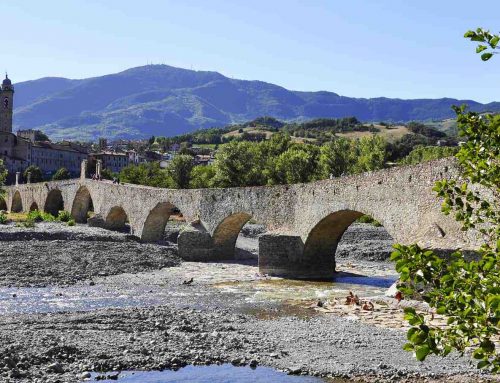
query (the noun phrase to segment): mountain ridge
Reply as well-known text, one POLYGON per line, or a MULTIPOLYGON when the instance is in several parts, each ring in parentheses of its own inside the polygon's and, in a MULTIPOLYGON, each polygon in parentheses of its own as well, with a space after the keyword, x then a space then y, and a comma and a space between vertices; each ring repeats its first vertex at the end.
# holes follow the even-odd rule
POLYGON ((427 99, 396 99, 384 97, 368 98, 345 97, 330 91, 293 91, 277 85, 257 80, 242 80, 232 79, 214 71, 196 71, 164 65, 149 65, 128 69, 118 73, 84 79, 69 79, 58 77, 47 77, 15 84, 16 91, 14 121, 14 129, 38 128, 55 139, 69 139, 94 140, 99 137, 134 139, 148 137, 152 135, 171 136, 202 128, 220 126, 248 121, 260 116, 272 116, 285 121, 302 121, 314 118, 336 118, 354 116, 363 121, 388 121, 437 120, 455 116, 450 106, 467 103, 472 110, 500 112, 500 101, 484 104, 471 100, 459 100, 451 98, 427 99))

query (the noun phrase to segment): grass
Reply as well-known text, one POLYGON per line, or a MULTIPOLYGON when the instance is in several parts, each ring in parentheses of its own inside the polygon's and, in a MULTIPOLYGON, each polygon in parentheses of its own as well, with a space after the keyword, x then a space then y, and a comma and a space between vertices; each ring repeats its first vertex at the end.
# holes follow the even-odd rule
POLYGON ((16 213, 10 212, 6 214, 8 219, 9 220, 13 222, 25 222, 28 218, 28 213, 22 212, 16 213))
POLYGON ((355 139, 356 138, 367 137, 374 135, 379 135, 384 137, 387 141, 392 142, 396 141, 402 137, 407 134, 412 134, 407 127, 403 126, 394 126, 388 127, 380 125, 375 124, 373 126, 381 131, 374 133, 366 131, 364 132, 357 131, 342 133, 335 134, 340 137, 351 138, 355 139))
MULTIPOLYGON (((341 133, 336 133, 336 136, 354 139, 376 135, 382 135, 388 142, 393 142, 408 134, 413 134, 404 126, 400 125, 387 127, 382 125, 374 124, 374 127, 378 129, 378 132, 361 131, 357 131, 341 133)), ((253 127, 242 128, 243 132, 252 133, 266 133, 266 139, 268 139, 277 132, 261 129, 257 129, 253 127)), ((317 140, 314 138, 307 138, 291 136, 292 140, 299 143, 313 143, 317 140)), ((222 135, 225 137, 239 137, 243 134, 236 130, 222 135)))

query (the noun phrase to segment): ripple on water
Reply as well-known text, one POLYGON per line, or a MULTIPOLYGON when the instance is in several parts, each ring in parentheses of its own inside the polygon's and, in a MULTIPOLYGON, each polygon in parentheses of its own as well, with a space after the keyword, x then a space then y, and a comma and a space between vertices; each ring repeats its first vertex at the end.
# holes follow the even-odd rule
MULTIPOLYGON (((207 366, 190 366, 174 371, 169 370, 161 371, 126 371, 119 374, 119 381, 126 383, 267 383, 271 382, 276 383, 310 383, 341 382, 336 380, 324 380, 320 378, 305 376, 293 376, 265 367, 259 367, 255 369, 248 367, 235 367, 228 364, 217 366, 218 365, 207 366)), ((116 380, 100 380, 103 382, 112 382, 116 380)), ((93 374, 94 379, 98 374, 93 374)))

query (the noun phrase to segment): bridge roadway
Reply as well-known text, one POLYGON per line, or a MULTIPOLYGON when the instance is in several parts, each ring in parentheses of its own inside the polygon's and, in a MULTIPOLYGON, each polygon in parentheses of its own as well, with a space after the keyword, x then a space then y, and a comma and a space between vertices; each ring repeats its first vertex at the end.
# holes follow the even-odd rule
MULTIPOLYGON (((478 247, 474 238, 467 237, 453 218, 442 214, 439 201, 432 190, 435 181, 457 175, 458 167, 453 159, 444 159, 411 166, 399 167, 305 184, 252 187, 175 190, 90 180, 85 178, 7 186, 4 200, 0 200, 1 208, 14 212, 38 209, 55 214, 60 210, 68 210, 78 223, 86 222, 88 209, 92 206, 96 216, 88 220, 90 224, 113 230, 124 228, 128 221, 131 233, 147 243, 162 239, 170 215, 179 209, 187 221, 178 238, 179 253, 185 260, 206 261, 229 259, 234 257, 236 239, 244 224, 251 219, 266 226, 268 231, 259 238, 259 265, 261 272, 271 275, 311 279, 331 278, 334 271, 336 247, 345 230, 363 214, 369 214, 381 223, 396 242, 405 244, 416 243, 428 247, 445 249, 478 247)), ((82 165, 82 176, 86 169, 85 161, 82 165)))

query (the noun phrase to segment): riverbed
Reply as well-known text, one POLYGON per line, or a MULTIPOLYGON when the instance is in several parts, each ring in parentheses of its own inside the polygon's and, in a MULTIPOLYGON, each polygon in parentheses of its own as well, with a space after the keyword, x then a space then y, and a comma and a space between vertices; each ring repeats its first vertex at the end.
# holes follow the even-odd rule
MULTIPOLYGON (((380 229, 359 225, 344 248, 353 247, 352 241, 357 241, 358 247, 339 256, 339 279, 329 282, 290 281, 259 274, 254 257, 245 257, 234 263, 202 263, 182 262, 175 256, 175 247, 170 244, 144 245, 122 234, 112 234, 110 242, 105 240, 108 232, 82 226, 71 228, 42 224, 35 230, 43 232, 35 239, 21 229, 8 228, 9 241, 5 241, 0 258, 3 274, 0 278, 0 374, 2 381, 31 382, 72 382, 88 372, 177 369, 189 365, 219 365, 270 367, 288 374, 370 381, 445 381, 468 382, 487 381, 489 377, 479 375, 467 356, 452 355, 446 359, 432 358, 421 364, 401 349, 406 337, 402 309, 397 302, 383 295, 397 275, 387 258, 391 241, 384 237, 362 257, 363 242, 381 238, 380 229), (345 297, 351 292, 378 309, 370 311, 344 305, 345 297), (52 238, 69 230, 67 242, 52 238), (16 241, 16 230, 21 231, 20 240, 16 241), (40 255, 39 248, 49 249, 40 255)), ((253 254, 252 238, 244 237, 238 241, 245 255, 253 254)))

